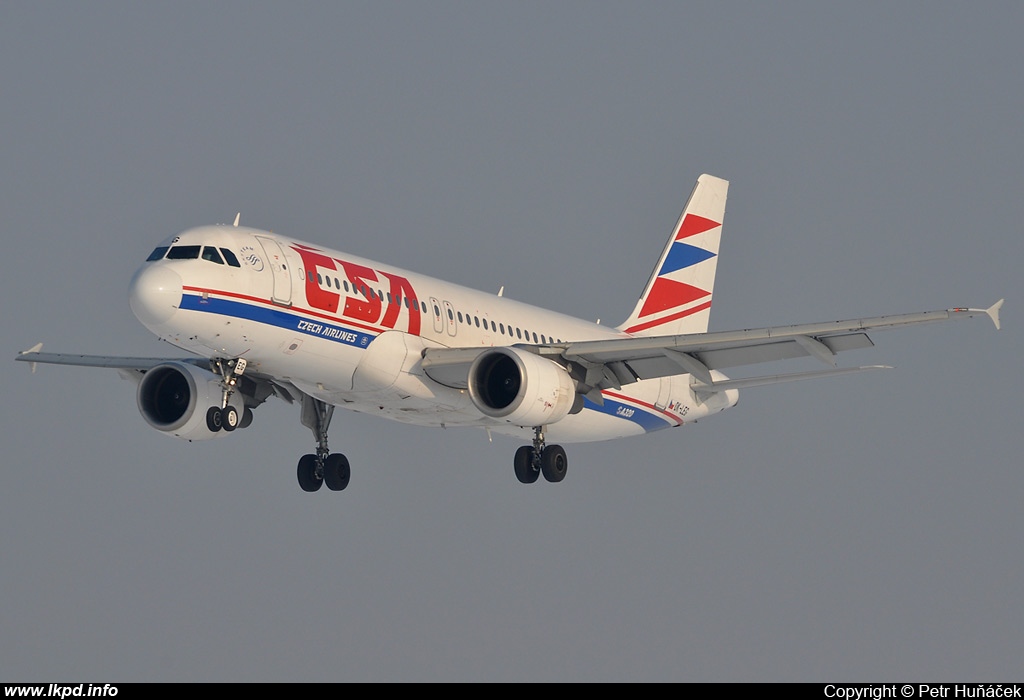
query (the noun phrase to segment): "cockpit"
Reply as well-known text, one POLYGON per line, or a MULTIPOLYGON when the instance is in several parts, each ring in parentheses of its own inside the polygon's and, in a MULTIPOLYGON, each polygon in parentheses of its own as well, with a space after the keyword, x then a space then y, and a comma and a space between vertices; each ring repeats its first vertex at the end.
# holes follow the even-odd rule
POLYGON ((229 249, 211 246, 191 245, 176 245, 172 246, 158 246, 145 261, 150 262, 166 259, 171 260, 179 260, 200 259, 222 265, 226 264, 233 267, 241 267, 236 255, 229 249))

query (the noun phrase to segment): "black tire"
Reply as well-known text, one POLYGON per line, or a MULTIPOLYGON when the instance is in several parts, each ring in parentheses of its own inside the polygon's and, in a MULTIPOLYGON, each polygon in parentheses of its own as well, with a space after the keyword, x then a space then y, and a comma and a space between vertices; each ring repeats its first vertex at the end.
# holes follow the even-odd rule
POLYGON ((565 477, 567 468, 567 457, 564 449, 559 445, 550 445, 545 447, 541 455, 541 470, 546 480, 550 482, 555 483, 562 481, 565 477))
POLYGON ((206 416, 206 423, 209 430, 213 433, 219 432, 223 428, 221 410, 219 407, 213 406, 208 409, 206 416))
POLYGON ((221 410, 221 421, 223 429, 227 432, 232 432, 238 427, 240 420, 239 414, 234 407, 230 405, 221 410))
POLYGON ((350 479, 350 466, 346 457, 342 454, 338 453, 328 455, 324 467, 324 476, 323 480, 331 491, 342 491, 348 486, 350 479))
POLYGON ((323 483, 323 479, 316 474, 317 462, 317 456, 312 454, 308 454, 299 459, 297 470, 297 475, 299 484, 303 491, 312 492, 319 490, 323 483))
POLYGON ((253 412, 250 408, 246 407, 243 411, 241 420, 238 426, 239 429, 243 429, 248 428, 251 424, 253 420, 254 416, 253 412))
POLYGON ((532 446, 527 445, 519 447, 514 458, 514 466, 517 479, 524 484, 530 484, 536 482, 540 474, 539 470, 535 469, 533 464, 534 450, 532 446))

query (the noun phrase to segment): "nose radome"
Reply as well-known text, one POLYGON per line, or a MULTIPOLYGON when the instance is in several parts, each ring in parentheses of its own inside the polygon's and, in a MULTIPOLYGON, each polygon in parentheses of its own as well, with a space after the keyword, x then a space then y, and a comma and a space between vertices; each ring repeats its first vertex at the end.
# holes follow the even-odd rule
POLYGON ((175 272, 162 265, 146 265, 137 271, 130 284, 129 299, 130 307, 137 318, 146 326, 160 325, 168 321, 179 307, 182 296, 182 281, 180 276, 175 272))

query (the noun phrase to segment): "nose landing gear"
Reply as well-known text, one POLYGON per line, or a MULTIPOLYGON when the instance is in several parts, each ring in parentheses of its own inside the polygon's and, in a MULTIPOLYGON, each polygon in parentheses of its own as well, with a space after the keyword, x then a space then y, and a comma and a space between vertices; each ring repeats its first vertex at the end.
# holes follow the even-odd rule
POLYGON ((230 399, 248 363, 243 357, 232 360, 217 359, 213 361, 214 370, 222 377, 222 397, 220 406, 211 406, 208 410, 206 416, 206 422, 208 429, 212 432, 224 431, 229 433, 237 428, 247 428, 253 420, 253 413, 250 408, 244 407, 240 415, 236 407, 229 404, 230 399))

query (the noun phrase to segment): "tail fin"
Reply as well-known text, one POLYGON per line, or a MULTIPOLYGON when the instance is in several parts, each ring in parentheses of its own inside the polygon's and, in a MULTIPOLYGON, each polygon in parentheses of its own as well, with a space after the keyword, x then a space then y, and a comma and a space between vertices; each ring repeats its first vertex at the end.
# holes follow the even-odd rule
POLYGON ((707 332, 729 181, 703 174, 698 181, 632 314, 618 329, 632 334, 643 335, 670 335, 707 332))

